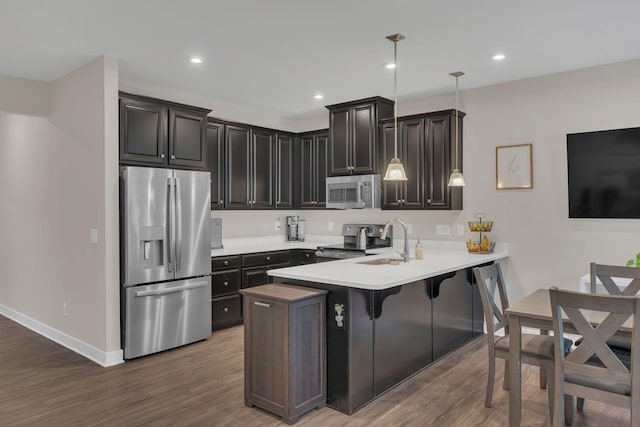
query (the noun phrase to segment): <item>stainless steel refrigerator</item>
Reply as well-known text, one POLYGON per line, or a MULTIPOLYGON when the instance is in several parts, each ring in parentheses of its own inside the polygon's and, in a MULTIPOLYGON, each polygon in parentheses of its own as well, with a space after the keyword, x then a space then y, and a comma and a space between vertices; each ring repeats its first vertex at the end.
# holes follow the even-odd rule
POLYGON ((122 343, 125 360, 165 350, 207 338, 211 333, 211 292, 210 259, 211 227, 210 222, 210 172, 204 172, 138 167, 122 167, 120 171, 121 249, 121 259, 122 343))

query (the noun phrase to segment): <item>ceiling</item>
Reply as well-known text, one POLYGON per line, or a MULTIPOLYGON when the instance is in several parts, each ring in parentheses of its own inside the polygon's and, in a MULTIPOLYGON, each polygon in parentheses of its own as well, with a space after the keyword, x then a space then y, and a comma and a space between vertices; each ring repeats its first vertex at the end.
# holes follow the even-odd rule
POLYGON ((168 1, 102 0, 0 0, 0 75, 52 81, 99 56, 108 55, 118 58, 121 84, 131 87, 139 86, 168 88, 197 96, 267 110, 291 119, 320 113, 325 105, 374 96, 393 97, 393 72, 384 66, 393 60, 393 44, 384 37, 400 31, 407 39, 398 43, 398 94, 399 100, 450 92, 455 89, 455 79, 448 74, 461 69, 467 74, 460 79, 461 90, 598 65, 640 58, 640 3, 636 0, 538 0, 534 1, 494 0, 196 0, 168 1), (198 55, 205 61, 199 65, 189 64, 188 57, 198 55), (504 53, 507 58, 499 62, 491 60, 494 53, 504 53), (314 100, 315 93, 324 93, 325 99, 314 100))

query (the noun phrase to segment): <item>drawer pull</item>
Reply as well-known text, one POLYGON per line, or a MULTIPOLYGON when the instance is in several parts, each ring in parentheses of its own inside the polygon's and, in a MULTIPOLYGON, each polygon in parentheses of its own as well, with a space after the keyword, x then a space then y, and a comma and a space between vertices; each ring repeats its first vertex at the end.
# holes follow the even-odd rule
POLYGON ((225 266, 229 264, 229 261, 227 260, 226 259, 223 263, 225 266))
POLYGON ((224 307, 223 310, 225 313, 229 311, 229 307, 224 307))
POLYGON ((269 256, 267 256, 266 259, 268 261, 270 261, 271 257, 269 256))
POLYGON ((270 308, 271 306, 271 304, 255 301, 254 300, 254 304, 260 306, 270 308))
POLYGON ((225 287, 229 286, 229 282, 228 281, 224 281, 223 283, 225 287))
POLYGON ((307 253, 305 254, 306 258, 309 258, 310 256, 311 255, 307 253))

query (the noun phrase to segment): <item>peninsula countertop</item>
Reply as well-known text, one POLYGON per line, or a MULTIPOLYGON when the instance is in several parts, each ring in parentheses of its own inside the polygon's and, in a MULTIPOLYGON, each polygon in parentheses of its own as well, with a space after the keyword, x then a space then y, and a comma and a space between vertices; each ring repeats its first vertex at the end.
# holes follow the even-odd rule
MULTIPOLYGON (((468 252, 464 242, 453 242, 427 241, 422 243, 424 248, 424 259, 416 260, 412 249, 409 262, 402 262, 398 264, 368 265, 360 263, 378 258, 399 258, 399 254, 391 248, 377 249, 369 252, 377 255, 313 264, 268 270, 267 274, 272 277, 321 283, 372 290, 382 290, 412 282, 506 258, 509 256, 508 244, 497 243, 492 254, 474 254, 468 252)), ((397 240, 393 241, 397 250, 397 240)))

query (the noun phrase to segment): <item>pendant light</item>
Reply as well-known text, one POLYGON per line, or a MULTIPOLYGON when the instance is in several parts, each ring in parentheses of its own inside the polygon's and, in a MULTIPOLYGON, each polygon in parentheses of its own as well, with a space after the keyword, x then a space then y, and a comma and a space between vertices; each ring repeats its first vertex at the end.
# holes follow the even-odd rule
POLYGON ((464 178, 458 166, 459 144, 459 138, 458 134, 459 130, 458 124, 459 114, 459 100, 458 79, 465 73, 461 71, 450 73, 450 75, 456 78, 456 95, 455 130, 455 167, 452 172, 447 186, 458 187, 465 186, 464 178))
POLYGON ((386 181, 407 181, 407 177, 403 166, 398 157, 397 150, 398 137, 397 110, 397 42, 406 38, 402 35, 398 33, 385 37, 394 43, 394 158, 392 159, 387 167, 385 175, 383 179, 386 181))

